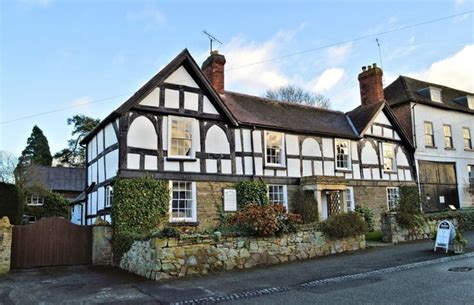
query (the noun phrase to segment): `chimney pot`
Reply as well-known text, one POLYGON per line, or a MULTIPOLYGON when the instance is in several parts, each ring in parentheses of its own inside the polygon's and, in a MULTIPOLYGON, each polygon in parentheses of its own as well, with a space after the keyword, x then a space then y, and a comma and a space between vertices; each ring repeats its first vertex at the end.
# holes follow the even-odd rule
POLYGON ((210 82, 215 90, 220 94, 224 94, 224 67, 226 60, 224 56, 220 54, 217 50, 213 50, 210 54, 208 58, 203 62, 201 69, 206 77, 210 82))
POLYGON ((368 65, 366 71, 364 68, 358 77, 360 87, 361 103, 362 105, 366 105, 383 101, 384 99, 383 85, 382 81, 383 71, 374 63, 372 66, 368 65))
POLYGON ((373 68, 372 67, 371 65, 368 65, 368 68, 369 70, 373 68))
POLYGON ((372 64, 374 69, 375 68, 377 67, 377 64, 375 63, 372 64))
POLYGON ((367 67, 366 69, 366 66, 362 66, 362 71, 366 71, 367 67))

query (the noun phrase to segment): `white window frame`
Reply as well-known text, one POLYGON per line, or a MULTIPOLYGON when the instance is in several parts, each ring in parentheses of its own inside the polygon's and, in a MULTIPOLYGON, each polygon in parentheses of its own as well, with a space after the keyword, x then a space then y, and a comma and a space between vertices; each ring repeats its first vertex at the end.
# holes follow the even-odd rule
POLYGON ((355 204, 353 187, 352 186, 348 186, 346 190, 346 203, 347 211, 355 211, 355 204))
POLYGON ((196 222, 197 220, 197 211, 196 190, 196 182, 188 181, 171 181, 170 179, 169 184, 170 193, 169 212, 169 221, 172 222, 196 222), (192 196, 191 217, 173 217, 172 211, 173 203, 173 182, 190 183, 191 183, 192 196))
POLYGON ((335 160, 334 158, 336 170, 350 170, 352 169, 351 154, 351 141, 347 139, 342 139, 336 138, 334 142, 334 152, 335 160), (347 167, 339 167, 338 164, 338 159, 337 161, 338 154, 337 147, 339 142, 347 142, 348 146, 347 161, 347 167))
POLYGON ((397 171, 397 167, 395 153, 395 145, 392 143, 382 143, 382 156, 383 166, 384 172, 395 172, 397 171), (387 147, 389 146, 391 147, 392 157, 392 168, 388 169, 385 168, 385 147, 387 147))
POLYGON ((168 116, 168 136, 167 134, 168 140, 168 154, 167 159, 195 159, 195 147, 196 145, 195 140, 196 142, 195 135, 195 119, 191 118, 175 116, 168 116), (173 120, 178 120, 189 121, 191 124, 191 151, 189 156, 183 155, 171 155, 172 148, 171 138, 172 140, 172 124, 173 120))
POLYGON ((454 147, 453 141, 452 130, 451 125, 447 124, 443 124, 443 131, 444 143, 444 147, 448 149, 453 149, 454 147), (446 142, 449 138, 449 146, 446 145, 446 142), (446 135, 446 130, 449 130, 449 135, 446 135))
POLYGON ((278 167, 285 167, 285 154, 286 156, 285 149, 285 134, 281 132, 273 131, 265 131, 264 134, 264 147, 265 165, 269 166, 278 167), (267 159, 267 136, 272 133, 281 135, 280 148, 280 163, 276 163, 268 162, 267 159))
POLYGON ((112 206, 113 198, 113 187, 111 185, 107 185, 105 188, 105 203, 104 207, 110 207, 112 206))
POLYGON ((462 127, 463 145, 465 150, 466 149, 472 149, 472 138, 470 130, 470 128, 466 127, 462 127), (466 138, 464 135, 465 130, 467 130, 468 137, 466 138), (466 140, 468 140, 469 146, 466 146, 466 140))
POLYGON ((269 201, 270 204, 274 204, 278 202, 271 202, 270 199, 270 188, 273 187, 282 187, 283 202, 280 203, 284 205, 288 212, 288 198, 287 189, 287 185, 271 184, 268 185, 267 194, 269 201))
POLYGON ((430 98, 433 102, 442 103, 442 89, 435 87, 429 87, 430 91, 430 98))
POLYGON ((429 121, 424 121, 423 126, 425 147, 435 147, 436 145, 435 141, 434 128, 433 123, 429 121), (431 134, 427 133, 426 127, 427 125, 431 126, 431 134), (427 136, 430 136, 431 138, 431 144, 428 144, 426 140, 427 136))
POLYGON ((37 193, 33 194, 32 194, 28 197, 27 198, 26 204, 29 206, 43 206, 44 204, 44 197, 37 193))
POLYGON ((468 164, 467 168, 468 172, 468 184, 472 187, 474 187, 474 164, 468 164))
POLYGON ((399 192, 399 187, 387 187, 386 190, 386 194, 388 210, 391 211, 393 211, 398 205, 398 201, 400 197, 399 192), (397 202, 391 204, 392 198, 390 197, 394 195, 389 192, 392 191, 395 190, 395 194, 397 202))

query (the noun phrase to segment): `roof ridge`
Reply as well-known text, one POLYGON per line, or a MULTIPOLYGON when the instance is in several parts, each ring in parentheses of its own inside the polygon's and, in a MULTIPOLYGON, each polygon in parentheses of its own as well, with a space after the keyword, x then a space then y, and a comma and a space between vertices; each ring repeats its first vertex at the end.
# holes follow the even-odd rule
POLYGON ((474 92, 472 92, 455 88, 444 85, 423 80, 411 77, 402 75, 398 76, 401 78, 406 82, 406 79, 413 80, 424 83, 428 85, 438 86, 439 87, 457 91, 471 95, 474 94, 474 92))
POLYGON ((296 107, 306 108, 310 109, 323 111, 342 114, 346 114, 345 113, 341 111, 324 108, 316 106, 313 106, 295 103, 290 102, 286 101, 282 101, 254 95, 238 92, 226 90, 225 93, 235 94, 243 96, 247 96, 249 97, 256 98, 270 102, 284 104, 296 107))

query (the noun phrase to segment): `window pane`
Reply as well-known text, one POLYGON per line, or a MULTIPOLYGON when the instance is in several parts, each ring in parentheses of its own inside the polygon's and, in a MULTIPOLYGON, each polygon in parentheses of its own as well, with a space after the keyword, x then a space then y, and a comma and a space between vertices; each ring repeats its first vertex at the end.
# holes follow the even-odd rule
POLYGON ((282 153, 281 155, 282 147, 282 135, 281 133, 271 132, 267 132, 266 135, 266 159, 267 163, 277 164, 281 164, 282 162, 282 153))
POLYGON ((171 126, 171 139, 170 156, 191 156, 192 144, 192 121, 185 119, 172 119, 171 126))
POLYGON ((336 167, 341 168, 349 168, 349 142, 348 140, 344 140, 336 139, 336 167))

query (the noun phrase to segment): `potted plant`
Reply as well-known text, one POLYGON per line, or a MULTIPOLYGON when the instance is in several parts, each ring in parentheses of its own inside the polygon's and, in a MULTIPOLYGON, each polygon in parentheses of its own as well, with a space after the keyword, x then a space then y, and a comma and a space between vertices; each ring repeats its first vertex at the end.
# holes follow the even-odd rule
POLYGON ((457 231, 455 235, 454 242, 454 253, 456 254, 460 254, 464 253, 464 249, 467 244, 467 240, 465 239, 460 231, 457 231))

